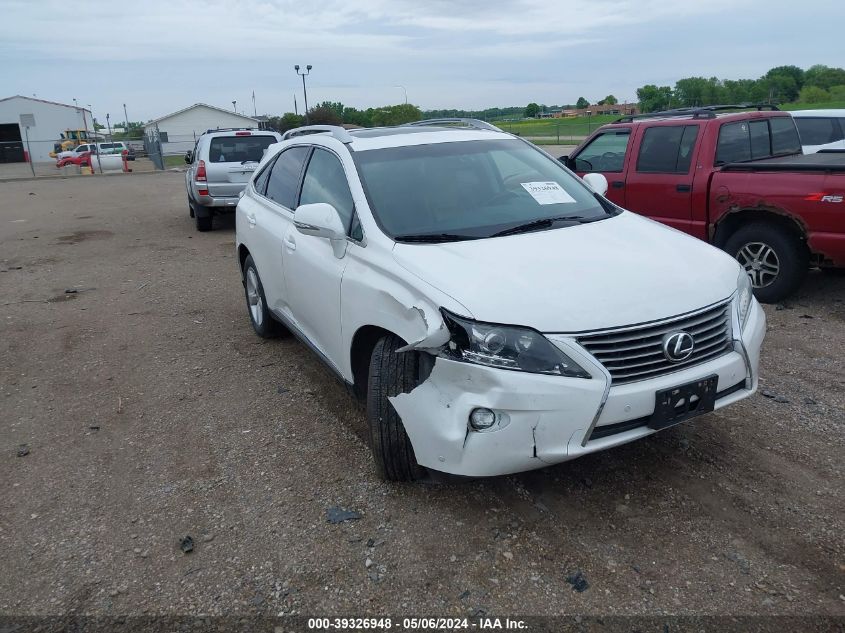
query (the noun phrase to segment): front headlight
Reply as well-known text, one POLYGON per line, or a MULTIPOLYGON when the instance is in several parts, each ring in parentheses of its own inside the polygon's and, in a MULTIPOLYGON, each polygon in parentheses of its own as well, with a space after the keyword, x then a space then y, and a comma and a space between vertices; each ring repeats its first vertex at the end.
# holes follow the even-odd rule
POLYGON ((583 378, 591 378, 590 374, 538 332, 528 328, 510 326, 479 322, 454 315, 445 310, 441 310, 452 337, 446 347, 446 353, 451 357, 467 362, 499 368, 527 372, 583 378))
POLYGON ((753 290, 750 277, 745 270, 741 270, 740 274, 737 280, 737 298, 736 303, 741 330, 744 330, 745 324, 750 313, 753 299, 753 290))

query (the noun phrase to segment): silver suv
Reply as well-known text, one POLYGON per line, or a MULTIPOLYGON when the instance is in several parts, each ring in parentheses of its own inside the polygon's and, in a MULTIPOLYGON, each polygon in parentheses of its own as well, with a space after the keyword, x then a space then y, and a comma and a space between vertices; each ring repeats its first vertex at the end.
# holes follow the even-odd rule
POLYGON ((188 151, 184 160, 190 166, 185 175, 190 216, 196 219, 197 231, 207 231, 212 229, 212 218, 216 214, 233 212, 245 187, 269 146, 280 141, 282 136, 277 133, 246 128, 209 130, 200 136, 193 151, 188 151))

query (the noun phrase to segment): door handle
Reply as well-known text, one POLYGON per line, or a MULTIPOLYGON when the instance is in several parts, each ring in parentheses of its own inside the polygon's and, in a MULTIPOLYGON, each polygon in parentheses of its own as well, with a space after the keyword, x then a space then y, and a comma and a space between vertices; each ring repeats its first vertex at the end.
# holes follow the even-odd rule
POLYGON ((676 191, 679 192, 690 192, 691 190, 691 185, 687 184, 677 184, 676 187, 676 191))
POLYGON ((625 181, 620 181, 616 180, 618 181, 612 181, 611 186, 614 188, 619 189, 624 188, 625 183, 623 182, 625 181))
POLYGON ((296 250, 296 243, 294 237, 291 235, 287 235, 284 239, 285 246, 290 250, 292 251, 296 250))

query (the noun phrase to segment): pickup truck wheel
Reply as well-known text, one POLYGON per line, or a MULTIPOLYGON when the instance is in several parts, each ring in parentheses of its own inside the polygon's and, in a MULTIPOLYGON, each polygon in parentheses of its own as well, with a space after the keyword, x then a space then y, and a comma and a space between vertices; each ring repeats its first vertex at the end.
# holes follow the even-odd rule
POLYGON ((743 225, 726 241, 725 250, 737 259, 751 278, 755 296, 763 303, 773 303, 783 300, 797 290, 806 275, 809 265, 809 259, 806 247, 796 236, 772 224, 760 222, 743 225))
POLYGON ((379 475, 387 481, 413 481, 424 476, 424 470, 417 463, 413 449, 402 422, 388 398, 410 391, 419 383, 419 354, 412 352, 396 353, 404 344, 397 336, 389 335, 379 339, 373 350, 369 367, 367 395, 367 415, 370 433, 371 448, 379 475))
POLYGON ((258 336, 265 338, 275 338, 281 334, 282 326, 272 318, 268 308, 262 284, 253 259, 250 254, 245 260, 243 270, 243 278, 247 307, 252 326, 258 336))

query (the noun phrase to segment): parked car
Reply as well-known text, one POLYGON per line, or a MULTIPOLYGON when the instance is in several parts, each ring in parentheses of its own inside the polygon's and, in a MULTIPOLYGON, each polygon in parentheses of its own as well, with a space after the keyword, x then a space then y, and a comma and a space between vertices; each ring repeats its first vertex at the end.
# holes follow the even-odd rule
POLYGON ((185 175, 190 217, 195 218, 197 231, 211 231, 214 214, 233 213, 240 196, 267 148, 282 139, 278 133, 247 128, 209 130, 197 139, 194 149, 186 153, 185 162, 190 166, 185 175))
POLYGON ((598 129, 569 156, 560 158, 578 174, 601 173, 610 181, 609 199, 621 206, 664 223, 715 245, 737 258, 751 276, 756 296, 763 302, 780 302, 798 288, 810 266, 845 267, 845 155, 825 154, 803 155, 794 119, 786 111, 737 111, 737 106, 708 106, 619 119, 598 129))
POLYGON ((845 150, 845 109, 820 109, 818 110, 807 110, 790 112, 795 120, 801 140, 803 152, 807 154, 813 153, 823 150, 845 150))
POLYGON ((111 142, 93 143, 80 145, 72 150, 61 152, 57 154, 57 162, 70 157, 76 158, 82 154, 89 152, 94 153, 98 153, 102 155, 119 154, 128 149, 124 142, 120 141, 111 142))
POLYGON ((373 453, 379 472, 389 480, 412 480, 428 469, 466 476, 488 476, 539 468, 628 442, 745 398, 757 389, 757 368, 766 316, 752 294, 749 277, 733 258, 703 242, 623 210, 600 195, 608 186, 601 174, 587 175, 587 184, 533 144, 471 119, 455 129, 437 121, 392 128, 351 130, 317 125, 288 132, 283 141, 270 147, 236 208, 236 241, 249 317, 256 333, 265 338, 292 331, 365 403, 373 453))
POLYGON ((90 165, 91 159, 90 160, 91 152, 87 151, 79 154, 72 154, 63 158, 57 158, 56 165, 57 168, 61 168, 70 165, 86 166, 90 165))

